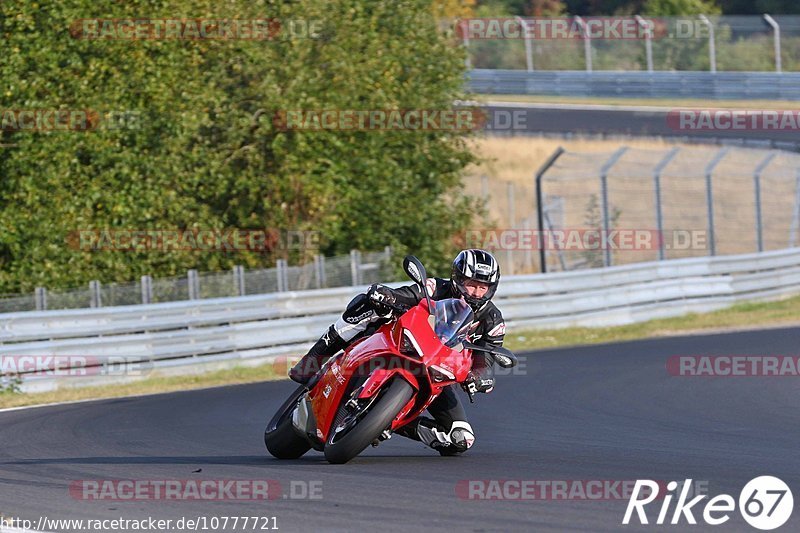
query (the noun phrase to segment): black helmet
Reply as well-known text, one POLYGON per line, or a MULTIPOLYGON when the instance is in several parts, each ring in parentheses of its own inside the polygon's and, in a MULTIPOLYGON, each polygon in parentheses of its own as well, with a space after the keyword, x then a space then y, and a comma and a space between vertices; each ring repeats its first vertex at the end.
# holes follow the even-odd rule
POLYGON ((489 252, 478 249, 468 249, 460 252, 454 260, 451 275, 451 280, 455 292, 463 297, 472 308, 476 312, 486 304, 495 294, 500 277, 500 272, 498 262, 489 252), (489 288, 484 296, 480 298, 469 296, 464 283, 468 280, 473 280, 488 284, 489 288))

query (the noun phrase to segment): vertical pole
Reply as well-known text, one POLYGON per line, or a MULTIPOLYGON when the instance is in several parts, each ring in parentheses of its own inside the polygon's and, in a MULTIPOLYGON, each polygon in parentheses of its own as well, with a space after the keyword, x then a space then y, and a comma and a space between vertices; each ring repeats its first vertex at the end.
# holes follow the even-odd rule
POLYGON ((47 292, 46 288, 42 287, 35 287, 35 307, 37 311, 47 310, 47 292))
POLYGON ((767 155, 758 165, 755 170, 753 175, 754 183, 755 219, 757 242, 757 252, 763 252, 763 235, 762 216, 761 193, 761 186, 760 182, 761 176, 764 170, 775 157, 778 154, 774 152, 767 155))
POLYGON ((715 73, 717 69, 716 68, 716 61, 715 38, 715 31, 713 25, 708 18, 704 15, 700 13, 699 18, 706 26, 709 31, 709 52, 710 68, 710 72, 715 73))
POLYGON ((643 28, 645 41, 647 72, 653 73, 652 39, 652 31, 653 25, 651 21, 648 21, 636 14, 635 18, 640 27, 643 28))
POLYGON ((577 24, 581 27, 584 37, 584 44, 585 66, 587 72, 592 72, 593 70, 592 58, 591 49, 591 37, 587 25, 583 19, 579 16, 575 16, 574 19, 577 24))
POLYGON ((195 300, 199 299, 199 286, 198 279, 197 270, 191 269, 186 272, 187 274, 188 296, 189 300, 195 300))
POLYGON ((728 152, 730 148, 726 146, 718 152, 707 166, 705 170, 706 194, 708 221, 708 240, 710 248, 711 257, 716 255, 716 246, 714 220, 712 175, 714 169, 717 165, 728 152))
MULTIPOLYGON (((524 267, 527 272, 531 272, 533 269, 533 256, 531 246, 526 246, 524 254, 524 267)), ((530 232, 531 228, 530 219, 526 216, 522 221, 522 227, 527 237, 530 232)), ((530 240, 531 244, 534 241, 530 240)), ((519 238, 517 242, 520 242, 519 238)), ((526 239, 524 242, 528 242, 526 239)))
POLYGON ((539 169, 536 174, 535 179, 537 210, 538 244, 540 260, 540 269, 542 273, 546 273, 546 252, 544 244, 544 208, 542 186, 542 178, 547 171, 565 151, 560 145, 556 150, 539 169))
POLYGON ((663 215, 661 193, 661 174, 663 170, 681 149, 676 146, 666 154, 656 166, 653 173, 655 197, 656 216, 657 228, 659 243, 659 260, 665 260, 665 246, 663 228, 663 215))
POLYGON ((790 227, 790 231, 788 247, 795 247, 795 243, 797 236, 798 229, 800 225, 800 167, 796 169, 795 190, 795 195, 792 220, 790 227))
MULTIPOLYGON (((610 225, 609 208, 607 180, 608 174, 611 168, 628 149, 628 146, 623 146, 612 154, 609 159, 605 162, 600 171, 602 206, 603 228, 604 235, 607 237, 610 231, 610 225)), ((612 261, 611 254, 611 250, 609 246, 605 246, 604 253, 604 266, 611 266, 612 261)))
POLYGON ((101 291, 101 287, 100 282, 96 280, 92 280, 89 284, 90 296, 90 307, 94 308, 98 308, 102 306, 101 291))
POLYGON ((526 21, 520 17, 515 17, 520 25, 520 29, 522 37, 524 41, 525 48, 526 54, 526 68, 528 72, 534 72, 534 67, 531 40, 527 34, 528 27, 526 21))
MULTIPOLYGON (((509 230, 513 230, 516 224, 515 213, 515 187, 514 183, 509 181, 507 185, 508 215, 509 230)), ((510 247, 507 251, 507 275, 514 275, 513 251, 510 247)))
POLYGON ((323 280, 324 273, 321 267, 321 254, 315 254, 313 260, 315 276, 316 288, 319 289, 323 287, 322 278, 323 280))
POLYGON ((285 292, 288 290, 287 283, 286 268, 287 270, 287 263, 285 259, 278 259, 276 262, 277 291, 280 292, 285 292))
POLYGON ((356 286, 360 284, 360 252, 357 250, 351 250, 350 256, 351 258, 351 285, 356 286))
POLYGON ((245 273, 243 265, 236 265, 233 267, 234 275, 235 291, 238 296, 246 296, 245 273))
POLYGON ((481 178, 481 182, 482 198, 487 201, 489 200, 489 179, 487 175, 482 175, 481 178))
POLYGON ((142 304, 148 304, 152 303, 153 296, 152 289, 152 279, 150 275, 145 275, 140 277, 141 294, 141 298, 142 304))
POLYGON ((467 70, 471 70, 471 64, 469 47, 468 22, 460 19, 458 22, 461 28, 463 41, 463 45, 465 50, 465 66, 467 70))
POLYGON ((781 48, 781 44, 780 27, 776 21, 768 14, 764 14, 763 16, 767 23, 772 27, 773 31, 774 50, 775 58, 775 72, 782 73, 781 48))
POLYGON ((318 269, 317 276, 318 274, 320 288, 327 287, 326 266, 326 260, 324 255, 319 254, 315 257, 318 261, 318 269))

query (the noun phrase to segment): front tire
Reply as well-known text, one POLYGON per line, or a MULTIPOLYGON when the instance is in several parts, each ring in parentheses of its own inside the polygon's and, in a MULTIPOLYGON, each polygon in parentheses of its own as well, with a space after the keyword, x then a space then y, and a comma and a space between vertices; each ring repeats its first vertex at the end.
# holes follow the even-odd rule
POLYGON ((266 447, 270 454, 279 459, 298 459, 312 448, 308 440, 296 434, 292 424, 292 415, 300 399, 306 391, 306 387, 300 386, 284 403, 269 423, 265 431, 264 439, 266 447))
MULTIPOLYGON (((388 428, 401 409, 406 405, 413 395, 415 389, 404 379, 397 377, 391 383, 379 399, 367 408, 368 412, 342 435, 338 434, 332 426, 324 451, 326 459, 332 464, 343 464, 355 457, 375 440, 384 430, 388 428)), ((342 404, 334 420, 345 419, 343 410, 348 408, 342 404)))

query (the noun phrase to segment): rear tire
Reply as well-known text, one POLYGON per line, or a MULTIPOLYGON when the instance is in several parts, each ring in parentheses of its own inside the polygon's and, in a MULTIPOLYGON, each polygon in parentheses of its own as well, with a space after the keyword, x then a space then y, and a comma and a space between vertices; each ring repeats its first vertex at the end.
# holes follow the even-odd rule
MULTIPOLYGON (((384 430, 388 428, 396 416, 413 395, 414 389, 404 378, 396 377, 381 396, 369 408, 367 414, 342 436, 331 442, 335 438, 334 428, 332 428, 324 450, 325 457, 332 464, 343 464, 355 457, 375 440, 384 430)), ((343 405, 338 409, 342 410, 348 409, 343 405)), ((337 416, 335 420, 341 418, 337 416)))
POLYGON ((311 445, 308 440, 298 435, 295 431, 292 424, 292 416, 298 401, 306 391, 306 387, 300 386, 284 403, 269 423, 265 431, 264 439, 266 447, 270 454, 279 459, 297 459, 311 449, 311 445))

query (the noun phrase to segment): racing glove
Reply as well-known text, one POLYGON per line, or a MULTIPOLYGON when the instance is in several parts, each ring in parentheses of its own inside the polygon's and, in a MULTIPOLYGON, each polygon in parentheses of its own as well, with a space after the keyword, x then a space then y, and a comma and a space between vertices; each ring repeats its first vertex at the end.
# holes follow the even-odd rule
POLYGON ((372 284, 366 294, 377 314, 384 316, 391 315, 393 310, 392 305, 396 303, 396 298, 392 290, 388 287, 378 284, 372 284))
POLYGON ((462 387, 468 392, 475 393, 479 392, 484 393, 488 393, 492 391, 494 386, 494 377, 483 375, 479 372, 473 370, 468 373, 467 379, 463 382, 462 387))

